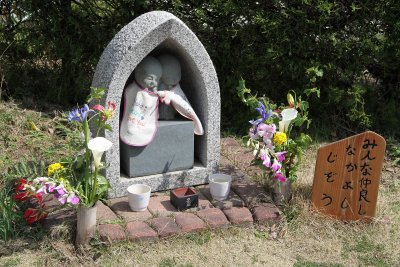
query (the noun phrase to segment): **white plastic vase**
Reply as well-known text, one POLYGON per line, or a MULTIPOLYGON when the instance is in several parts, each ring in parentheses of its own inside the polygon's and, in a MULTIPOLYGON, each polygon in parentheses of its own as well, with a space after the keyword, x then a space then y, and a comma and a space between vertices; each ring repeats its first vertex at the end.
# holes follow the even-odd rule
POLYGON ((150 195, 151 191, 151 187, 148 186, 143 184, 133 184, 127 188, 128 194, 128 199, 129 205, 132 211, 145 211, 149 203, 150 195))
POLYGON ((97 206, 89 207, 79 206, 77 212, 77 225, 76 244, 78 247, 81 246, 85 246, 89 244, 89 242, 94 235, 96 230, 96 224, 97 206))
POLYGON ((209 176, 209 181, 210 191, 213 199, 218 201, 222 201, 226 199, 227 199, 228 195, 229 195, 232 178, 231 176, 226 174, 217 173, 209 176))

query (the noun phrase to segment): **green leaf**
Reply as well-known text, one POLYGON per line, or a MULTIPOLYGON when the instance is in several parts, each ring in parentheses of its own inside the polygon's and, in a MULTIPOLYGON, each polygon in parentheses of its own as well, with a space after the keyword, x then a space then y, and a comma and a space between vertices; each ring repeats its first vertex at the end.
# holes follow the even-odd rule
POLYGON ((109 185, 109 181, 102 175, 98 174, 97 176, 98 182, 99 185, 103 185, 105 184, 109 185))
POLYGON ((319 99, 320 97, 320 90, 318 88, 314 87, 314 88, 305 89, 304 92, 307 96, 308 97, 312 94, 316 94, 319 99))
POLYGON ((109 124, 105 124, 104 127, 105 129, 111 132, 113 131, 112 126, 109 124))
POLYGON ((106 90, 107 90, 106 88, 94 87, 90 87, 91 91, 88 97, 87 101, 88 103, 95 99, 96 99, 100 100, 104 95, 106 90))

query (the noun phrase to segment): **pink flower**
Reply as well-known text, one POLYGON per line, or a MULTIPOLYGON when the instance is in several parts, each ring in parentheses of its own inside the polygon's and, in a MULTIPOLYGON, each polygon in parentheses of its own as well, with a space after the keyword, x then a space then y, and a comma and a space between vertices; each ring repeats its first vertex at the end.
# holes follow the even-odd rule
POLYGON ((64 195, 66 193, 65 190, 64 185, 62 184, 58 185, 60 186, 55 187, 55 189, 59 195, 64 195))
POLYGON ((39 188, 36 192, 42 194, 43 195, 48 194, 46 188, 46 186, 43 186, 39 188))
POLYGON ((274 124, 268 124, 266 128, 266 131, 273 134, 276 132, 276 125, 274 124))
POLYGON ((55 184, 52 182, 46 182, 45 185, 48 192, 52 193, 55 189, 55 184))
POLYGON ((107 109, 105 109, 105 107, 99 104, 92 107, 93 110, 99 111, 101 115, 101 119, 102 121, 106 121, 112 117, 113 116, 116 109, 116 104, 110 101, 109 100, 107 107, 107 109))
POLYGON ((266 132, 266 129, 267 125, 263 123, 260 123, 257 127, 257 131, 259 136, 262 137, 263 137, 266 132))
POLYGON ((71 205, 76 205, 78 204, 80 199, 73 193, 72 193, 68 196, 67 201, 67 202, 73 204, 71 205))
POLYGON ((263 165, 268 168, 272 167, 271 166, 271 160, 269 155, 266 151, 263 156, 262 154, 261 157, 262 161, 263 159, 263 165))
POLYGON ((265 144, 265 147, 269 149, 270 150, 274 150, 275 146, 274 148, 273 143, 271 139, 268 139, 264 137, 263 140, 265 144))
POLYGON ((98 104, 98 105, 93 106, 92 108, 93 110, 97 110, 101 112, 104 112, 105 108, 104 110, 104 106, 98 104))
POLYGON ((108 109, 110 112, 114 112, 116 109, 116 104, 113 102, 109 101, 108 104, 108 109))
POLYGON ((55 195, 59 202, 64 205, 67 201, 67 199, 68 195, 66 194, 58 196, 55 195))
POLYGON ((262 149, 260 151, 260 159, 264 161, 266 157, 266 152, 267 154, 266 150, 262 149))
POLYGON ((284 182, 286 181, 286 177, 284 176, 282 172, 279 171, 275 173, 273 178, 275 178, 273 179, 280 182, 284 182))
POLYGON ((47 177, 39 177, 35 179, 39 184, 44 183, 42 182, 46 182, 50 179, 47 177))
POLYGON ((265 132, 263 136, 263 140, 271 140, 273 137, 274 133, 269 132, 265 132))
POLYGON ((257 128, 258 134, 261 137, 268 138, 266 139, 270 139, 272 138, 274 133, 276 132, 276 128, 275 124, 268 124, 260 123, 257 128))
POLYGON ((274 154, 277 156, 278 160, 278 162, 283 162, 285 160, 285 156, 287 152, 285 151, 281 151, 283 152, 278 152, 274 154))
POLYGON ((271 167, 272 168, 274 172, 276 172, 281 169, 282 166, 275 158, 271 167))
POLYGON ((251 139, 257 139, 258 137, 256 128, 253 128, 253 127, 249 129, 249 135, 251 139))

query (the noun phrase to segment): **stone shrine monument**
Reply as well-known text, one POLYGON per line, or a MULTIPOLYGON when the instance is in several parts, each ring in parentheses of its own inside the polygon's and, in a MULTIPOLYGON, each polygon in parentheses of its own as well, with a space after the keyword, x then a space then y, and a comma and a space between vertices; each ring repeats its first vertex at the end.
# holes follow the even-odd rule
POLYGON ((102 106, 109 101, 116 103, 117 107, 116 114, 110 123, 114 131, 100 133, 113 143, 113 147, 105 153, 105 159, 109 166, 105 173, 111 184, 109 197, 119 197, 127 194, 126 188, 132 184, 142 183, 150 186, 153 191, 157 191, 206 183, 209 174, 216 172, 219 160, 220 140, 220 94, 217 76, 210 57, 201 43, 192 31, 180 20, 170 13, 161 11, 153 11, 140 16, 121 29, 105 49, 97 65, 92 83, 93 87, 102 87, 108 89, 101 102, 102 106), (166 54, 176 58, 181 66, 181 78, 179 82, 183 97, 192 109, 197 118, 197 123, 175 115, 169 106, 158 105, 164 109, 163 114, 156 123, 156 134, 149 144, 142 146, 132 146, 120 140, 120 131, 125 127, 121 122, 124 111, 124 90, 136 82, 134 72, 138 65, 147 57, 161 57, 166 54), (205 132, 201 135, 193 135, 199 122, 205 132))

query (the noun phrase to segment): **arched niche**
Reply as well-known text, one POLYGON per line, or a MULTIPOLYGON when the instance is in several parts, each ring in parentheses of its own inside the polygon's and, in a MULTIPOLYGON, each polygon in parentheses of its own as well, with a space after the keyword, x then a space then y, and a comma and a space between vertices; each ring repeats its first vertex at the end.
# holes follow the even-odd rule
POLYGON ((127 25, 113 38, 104 51, 97 66, 91 86, 108 88, 107 92, 101 101, 104 106, 109 101, 117 104, 116 114, 110 123, 113 128, 113 132, 106 132, 101 134, 113 143, 113 148, 105 153, 105 160, 110 165, 106 170, 106 176, 110 181, 112 188, 109 193, 109 197, 117 197, 126 195, 126 188, 130 185, 136 183, 144 183, 152 187, 152 191, 157 191, 179 187, 206 183, 208 175, 216 171, 219 159, 220 145, 220 94, 217 76, 210 57, 201 43, 192 31, 180 20, 170 13, 161 11, 153 11, 140 16, 127 25), (143 58, 149 55, 155 55, 166 52, 173 54, 180 60, 182 67, 182 75, 181 86, 204 127, 205 134, 201 136, 195 136, 195 166, 191 169, 160 174, 131 178, 124 176, 120 171, 119 125, 120 109, 123 91, 133 71, 143 58))

